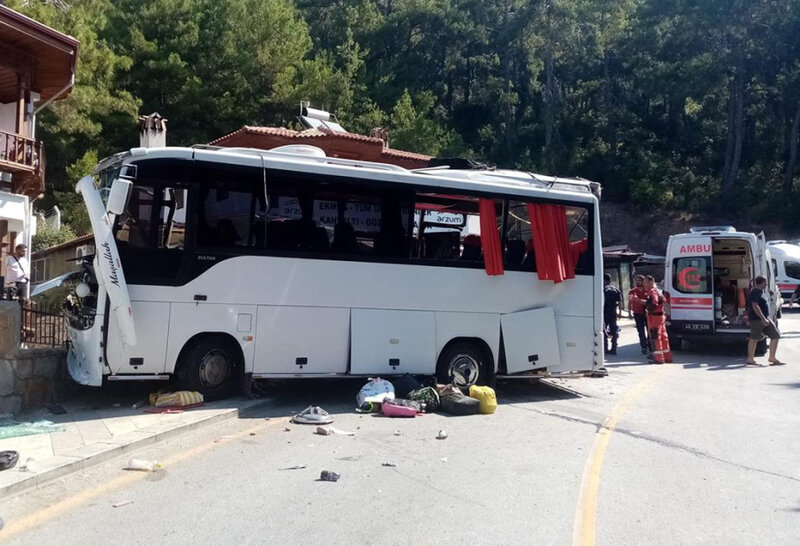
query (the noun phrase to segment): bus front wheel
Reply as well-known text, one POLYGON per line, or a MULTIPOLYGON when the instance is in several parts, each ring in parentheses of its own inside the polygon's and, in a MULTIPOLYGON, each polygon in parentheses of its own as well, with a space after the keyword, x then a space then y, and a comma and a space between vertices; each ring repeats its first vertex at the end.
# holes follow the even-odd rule
POLYGON ((212 400, 222 398, 229 394, 237 371, 241 368, 241 350, 232 340, 225 337, 215 335, 203 337, 195 341, 191 341, 184 350, 180 358, 178 370, 176 374, 180 387, 186 390, 197 391, 203 394, 205 400, 212 400))
POLYGON ((440 355, 437 365, 437 378, 440 383, 449 384, 454 384, 460 388, 467 389, 472 385, 486 385, 490 379, 491 373, 491 358, 487 355, 487 351, 477 343, 466 341, 456 341, 447 346, 440 355))

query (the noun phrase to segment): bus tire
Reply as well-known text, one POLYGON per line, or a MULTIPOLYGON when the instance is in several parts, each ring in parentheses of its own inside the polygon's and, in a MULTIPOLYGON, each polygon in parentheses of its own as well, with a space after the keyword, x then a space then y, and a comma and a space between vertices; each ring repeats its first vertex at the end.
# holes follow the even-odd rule
POLYGON ((224 335, 209 335, 192 339, 184 348, 179 359, 176 375, 181 389, 201 392, 207 401, 223 398, 229 394, 233 385, 242 366, 242 356, 240 347, 230 338, 224 335))
POLYGON ((437 380, 444 385, 453 383, 460 388, 467 389, 472 385, 486 385, 491 379, 492 359, 487 349, 476 342, 465 340, 457 340, 448 344, 440 355, 437 364, 437 380))

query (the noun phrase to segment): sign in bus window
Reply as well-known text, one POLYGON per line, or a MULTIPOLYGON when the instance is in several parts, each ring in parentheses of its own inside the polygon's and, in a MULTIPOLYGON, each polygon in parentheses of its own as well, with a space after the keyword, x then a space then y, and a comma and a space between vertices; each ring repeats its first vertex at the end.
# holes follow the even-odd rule
POLYGON ((692 257, 690 258, 679 258, 674 261, 673 286, 681 293, 703 294, 710 293, 709 279, 710 261, 709 257, 692 257))

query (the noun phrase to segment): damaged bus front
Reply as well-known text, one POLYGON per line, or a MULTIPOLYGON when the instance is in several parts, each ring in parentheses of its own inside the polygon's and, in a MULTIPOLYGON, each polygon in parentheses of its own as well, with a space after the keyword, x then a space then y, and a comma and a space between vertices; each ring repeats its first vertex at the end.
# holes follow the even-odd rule
POLYGON ((86 176, 77 184, 76 191, 82 195, 90 220, 96 244, 96 255, 83 258, 80 271, 72 275, 72 279, 80 282, 64 303, 64 313, 67 320, 69 337, 68 368, 73 379, 80 384, 98 386, 102 384, 105 359, 104 348, 107 344, 108 327, 105 320, 113 314, 122 343, 133 347, 137 343, 128 291, 112 229, 115 217, 124 211, 131 183, 123 178, 114 179, 105 206, 92 176, 86 176))

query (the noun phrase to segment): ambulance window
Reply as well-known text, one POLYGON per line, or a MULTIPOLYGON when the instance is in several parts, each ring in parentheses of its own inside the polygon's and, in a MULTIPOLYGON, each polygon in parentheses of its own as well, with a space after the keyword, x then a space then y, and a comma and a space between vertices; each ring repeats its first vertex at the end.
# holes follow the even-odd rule
POLYGON ((777 263, 778 262, 774 259, 771 260, 773 271, 774 276, 778 277, 777 263))
POLYGON ((787 276, 795 279, 800 280, 800 262, 787 261, 784 265, 787 276))
POLYGON ((682 293, 699 294, 706 294, 711 292, 710 283, 710 270, 711 266, 709 257, 688 257, 674 259, 673 276, 673 285, 676 290, 682 293))

